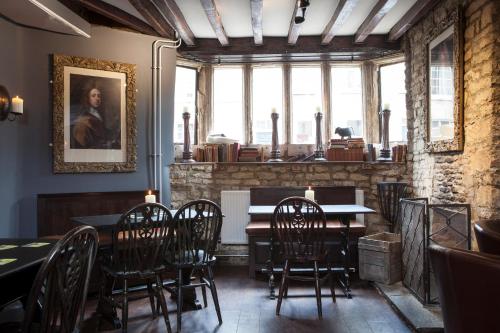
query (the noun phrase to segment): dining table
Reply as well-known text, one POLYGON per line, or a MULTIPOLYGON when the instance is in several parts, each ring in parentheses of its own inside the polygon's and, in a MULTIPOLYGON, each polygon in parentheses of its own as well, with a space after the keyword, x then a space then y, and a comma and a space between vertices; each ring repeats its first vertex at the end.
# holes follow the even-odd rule
POLYGON ((20 300, 24 302, 30 290, 36 275, 43 261, 44 261, 57 240, 0 238, 0 309, 14 301, 20 300))
MULTIPOLYGON (((347 298, 352 298, 350 286, 351 260, 349 246, 350 226, 352 216, 356 214, 372 214, 377 212, 372 209, 361 205, 353 204, 340 204, 336 205, 319 205, 328 219, 332 217, 337 218, 341 223, 340 234, 341 240, 340 255, 342 259, 342 267, 335 267, 335 271, 340 271, 340 276, 339 281, 343 291, 347 298)), ((275 269, 273 260, 274 256, 273 231, 270 234, 270 246, 267 272, 269 276, 269 299, 275 299, 275 280, 274 275, 275 269)), ((248 211, 248 215, 261 219, 269 219, 270 222, 276 206, 272 205, 250 205, 248 211)))

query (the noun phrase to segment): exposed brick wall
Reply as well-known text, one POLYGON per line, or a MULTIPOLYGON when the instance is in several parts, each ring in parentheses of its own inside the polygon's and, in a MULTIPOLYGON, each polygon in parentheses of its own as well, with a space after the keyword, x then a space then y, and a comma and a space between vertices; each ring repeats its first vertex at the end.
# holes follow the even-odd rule
POLYGON ((432 202, 442 202, 471 203, 473 220, 493 217, 500 218, 500 52, 500 26, 499 22, 500 0, 470 0, 464 8, 465 20, 464 62, 464 122, 465 140, 464 151, 459 153, 438 153, 430 154, 424 151, 426 137, 425 128, 425 83, 426 69, 425 62, 427 55, 426 45, 423 41, 425 37, 441 20, 452 12, 459 1, 453 0, 445 0, 407 33, 404 44, 407 69, 407 98, 409 141, 409 152, 408 159, 413 162, 409 170, 412 175, 415 195, 429 197, 432 202))
MULTIPOLYGON (((257 186, 322 186, 335 185, 354 186, 365 191, 365 205, 378 211, 376 183, 383 181, 409 181, 406 164, 396 163, 364 163, 360 162, 348 163, 337 162, 327 163, 282 163, 276 164, 262 163, 186 164, 174 164, 170 166, 170 177, 172 193, 172 205, 177 208, 190 200, 202 198, 208 198, 220 204, 220 191, 225 190, 242 190, 257 186)), ((375 214, 366 216, 365 221, 369 233, 384 230, 385 226, 381 222, 380 216, 375 214)))

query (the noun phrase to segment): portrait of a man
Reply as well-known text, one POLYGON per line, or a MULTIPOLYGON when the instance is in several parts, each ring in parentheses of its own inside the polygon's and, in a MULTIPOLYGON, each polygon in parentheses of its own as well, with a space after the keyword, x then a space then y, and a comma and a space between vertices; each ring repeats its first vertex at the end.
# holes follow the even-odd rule
POLYGON ((121 149, 120 106, 120 85, 121 81, 118 79, 75 74, 70 74, 70 149, 121 149))

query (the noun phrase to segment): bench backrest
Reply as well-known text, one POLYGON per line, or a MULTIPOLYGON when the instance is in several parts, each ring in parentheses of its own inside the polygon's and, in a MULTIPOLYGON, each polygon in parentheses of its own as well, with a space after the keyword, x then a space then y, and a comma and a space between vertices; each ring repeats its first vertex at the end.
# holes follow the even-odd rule
MULTIPOLYGON (((305 190, 309 188, 304 186, 302 187, 258 187, 250 188, 250 205, 277 205, 282 200, 288 197, 295 196, 304 196, 305 190)), ((313 186, 311 187, 315 192, 315 199, 319 205, 334 204, 356 204, 355 191, 355 186, 313 186)))

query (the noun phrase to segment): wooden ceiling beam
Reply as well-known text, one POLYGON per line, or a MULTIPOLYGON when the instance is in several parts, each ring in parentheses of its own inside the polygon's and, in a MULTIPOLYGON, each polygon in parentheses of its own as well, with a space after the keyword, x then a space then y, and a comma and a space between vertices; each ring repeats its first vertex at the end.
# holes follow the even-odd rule
POLYGON ((295 45, 297 42, 300 32, 300 25, 302 24, 296 24, 295 22, 295 18, 299 9, 297 4, 296 3, 294 10, 291 20, 288 33, 288 44, 291 45, 295 45))
POLYGON ((251 11, 252 31, 253 29, 254 43, 257 45, 263 45, 263 29, 262 25, 263 7, 263 0, 250 0, 251 11))
POLYGON ((175 32, 172 26, 158 10, 156 6, 149 0, 128 0, 136 9, 158 33, 161 37, 175 39, 175 32))
POLYGON ((361 25, 356 33, 355 40, 356 43, 362 43, 368 37, 383 18, 394 6, 399 0, 379 0, 361 25))
POLYGON ((351 14, 359 0, 340 0, 335 11, 330 20, 328 24, 325 28, 322 34, 322 39, 321 43, 326 44, 330 43, 333 38, 337 33, 340 28, 344 25, 348 18, 351 14))
POLYGON ((418 0, 404 15, 391 29, 389 33, 389 40, 393 41, 398 39, 413 25, 417 22, 435 6, 441 0, 418 0))
POLYGON ((217 10, 214 0, 200 0, 209 21, 219 41, 222 46, 229 46, 229 41, 221 20, 220 16, 217 10))
POLYGON ((195 37, 189 26, 186 21, 182 13, 174 0, 151 0, 157 9, 164 17, 170 24, 174 26, 180 37, 187 45, 191 46, 195 45, 195 37))
POLYGON ((118 8, 103 1, 99 0, 77 0, 78 4, 87 9, 91 11, 101 15, 131 29, 147 35, 160 35, 152 27, 140 19, 118 8))

